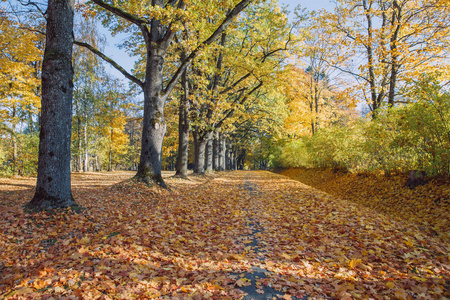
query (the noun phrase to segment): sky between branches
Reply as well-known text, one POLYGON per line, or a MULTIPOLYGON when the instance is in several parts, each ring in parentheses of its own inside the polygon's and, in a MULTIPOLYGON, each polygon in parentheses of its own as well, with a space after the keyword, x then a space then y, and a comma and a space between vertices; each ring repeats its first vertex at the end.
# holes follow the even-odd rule
MULTIPOLYGON (((102 28, 101 31, 107 38, 107 44, 105 47, 105 53, 110 57, 117 62, 128 71, 129 71, 130 73, 136 59, 136 58, 131 57, 122 50, 119 49, 116 45, 120 44, 127 38, 127 34, 120 34, 114 37, 111 36, 109 32, 106 28, 102 28)), ((335 6, 331 0, 279 0, 280 5, 288 5, 289 11, 293 12, 296 7, 300 4, 302 8, 305 8, 309 10, 318 10, 323 8, 328 10, 332 10, 335 6)), ((111 74, 120 79, 125 79, 122 74, 115 69, 106 64, 106 70, 111 74)))

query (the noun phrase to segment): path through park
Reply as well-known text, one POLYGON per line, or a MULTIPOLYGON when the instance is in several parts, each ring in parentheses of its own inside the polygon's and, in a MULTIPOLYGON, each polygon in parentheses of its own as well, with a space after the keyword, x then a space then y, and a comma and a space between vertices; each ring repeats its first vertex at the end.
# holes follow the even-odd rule
POLYGON ((397 221, 364 207, 340 199, 285 177, 268 172, 248 172, 240 171, 184 180, 166 177, 170 191, 147 187, 122 180, 129 178, 133 173, 109 173, 74 175, 74 197, 86 209, 77 215, 66 212, 54 214, 45 213, 28 215, 20 208, 33 194, 28 181, 0 181, 0 250, 0 298, 11 299, 172 299, 444 299, 449 296, 450 271, 449 242, 423 232, 415 226, 397 221))

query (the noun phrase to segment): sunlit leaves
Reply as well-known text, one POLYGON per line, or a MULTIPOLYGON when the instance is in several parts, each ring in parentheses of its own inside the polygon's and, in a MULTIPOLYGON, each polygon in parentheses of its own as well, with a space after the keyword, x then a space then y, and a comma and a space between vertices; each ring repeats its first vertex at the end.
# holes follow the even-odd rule
MULTIPOLYGON (((77 214, 63 212, 26 215, 21 210, 22 200, 2 192, 6 196, 0 204, 4 213, 0 223, 0 242, 3 250, 0 254, 0 295, 5 299, 54 297, 107 298, 206 298, 239 299, 246 294, 239 289, 254 285, 256 294, 266 295, 265 289, 271 286, 282 299, 309 297, 346 299, 382 296, 386 298, 413 297, 439 298, 444 295, 445 280, 449 275, 447 252, 449 247, 416 225, 401 223, 358 204, 347 202, 278 175, 259 172, 234 172, 221 177, 200 179, 195 177, 190 181, 166 180, 174 191, 164 191, 129 182, 104 186, 130 177, 133 173, 121 173, 74 175, 74 195, 87 210, 77 214), (262 269, 263 277, 252 279, 252 267, 262 269), (86 185, 86 179, 93 185, 86 185)), ((16 183, 29 184, 26 180, 20 181, 2 180, 3 189, 13 188, 16 183)), ((27 191, 17 191, 26 197, 27 191)))
POLYGON ((38 75, 40 71, 38 68, 42 53, 38 46, 40 39, 39 35, 31 31, 25 29, 21 29, 21 24, 16 23, 0 12, 0 79, 0 114, 3 120, 15 124, 24 119, 28 112, 36 113, 40 107, 39 89, 40 81, 38 75), (19 110, 24 114, 19 117, 19 110))

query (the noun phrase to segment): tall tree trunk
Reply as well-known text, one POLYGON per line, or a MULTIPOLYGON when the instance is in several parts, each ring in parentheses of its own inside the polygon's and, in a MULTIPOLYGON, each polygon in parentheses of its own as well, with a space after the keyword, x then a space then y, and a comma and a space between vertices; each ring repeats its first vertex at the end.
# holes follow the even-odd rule
POLYGON ((78 114, 77 119, 77 135, 78 143, 77 148, 78 152, 77 159, 77 166, 76 171, 81 172, 83 171, 83 166, 82 168, 83 163, 82 152, 82 146, 81 127, 81 118, 78 114))
POLYGON ((198 151, 199 153, 198 144, 199 146, 198 139, 198 134, 197 130, 194 130, 192 133, 193 137, 194 147, 194 164, 193 171, 194 173, 198 173, 198 151))
POLYGON ((319 106, 320 96, 319 92, 318 87, 317 85, 319 84, 318 80, 315 80, 314 84, 315 84, 314 88, 314 92, 315 110, 315 119, 314 124, 315 122, 314 131, 317 131, 319 128, 319 106))
POLYGON ((366 16, 367 22, 368 44, 366 45, 368 62, 369 82, 371 99, 372 103, 372 118, 376 118, 377 112, 380 105, 378 101, 377 93, 376 88, 375 69, 375 65, 373 55, 373 31, 371 11, 372 1, 368 5, 367 0, 363 0, 363 5, 366 16))
POLYGON ((12 115, 13 122, 12 120, 12 125, 11 138, 13 150, 12 163, 12 172, 14 176, 17 172, 18 167, 17 164, 18 157, 17 150, 17 146, 16 127, 16 123, 15 119, 16 115, 16 107, 14 104, 13 108, 12 115))
MULTIPOLYGON (((151 49, 147 53, 146 79, 144 86, 144 111, 140 161, 135 179, 143 182, 147 184, 154 182, 163 187, 166 187, 161 174, 162 147, 164 137, 166 130, 166 124, 164 116, 164 104, 166 99, 161 95, 163 82, 163 72, 165 49, 151 49)), ((152 30, 152 39, 153 33, 158 34, 152 30)))
POLYGON ((46 45, 44 55, 42 70, 42 99, 40 125, 40 137, 36 191, 31 201, 27 204, 28 208, 41 210, 76 206, 71 191, 70 163, 71 157, 70 151, 72 114, 73 79, 72 56, 73 32, 74 0, 49 0, 47 11, 46 45))
POLYGON ((215 132, 213 142, 213 168, 214 170, 218 170, 219 168, 219 141, 220 133, 218 129, 215 132))
POLYGON ((230 170, 231 169, 230 158, 230 146, 227 142, 225 145, 226 145, 225 156, 225 168, 226 170, 230 170))
POLYGON ((195 154, 194 152, 195 158, 195 162, 196 164, 194 168, 194 173, 200 174, 204 174, 205 172, 205 157, 206 143, 206 139, 197 132, 196 132, 194 136, 195 150, 195 154))
POLYGON ((84 133, 84 171, 87 172, 89 171, 89 158, 88 154, 87 139, 87 116, 85 116, 84 133))
POLYGON ((178 142, 178 152, 176 166, 176 177, 186 178, 188 169, 188 158, 189 136, 189 107, 188 103, 189 91, 189 87, 187 77, 187 71, 185 70, 181 78, 181 83, 183 92, 180 98, 179 111, 179 122, 178 127, 179 131, 178 142))
POLYGON ((402 8, 398 4, 397 0, 392 1, 393 9, 392 15, 391 24, 395 28, 394 32, 391 37, 390 42, 391 64, 391 70, 389 82, 388 105, 389 107, 393 107, 395 102, 395 93, 398 71, 399 68, 398 63, 398 50, 397 45, 400 28, 400 24, 402 16, 402 8))
POLYGON ((219 171, 221 171, 225 170, 225 165, 226 147, 226 140, 221 134, 221 138, 219 140, 219 168, 218 166, 219 171))
POLYGON ((113 135, 113 128, 111 128, 110 133, 110 141, 109 145, 108 160, 108 171, 113 171, 112 166, 112 151, 113 135))
POLYGON ((205 159, 206 171, 208 172, 212 172, 213 170, 213 131, 208 131, 205 136, 206 140, 205 159))

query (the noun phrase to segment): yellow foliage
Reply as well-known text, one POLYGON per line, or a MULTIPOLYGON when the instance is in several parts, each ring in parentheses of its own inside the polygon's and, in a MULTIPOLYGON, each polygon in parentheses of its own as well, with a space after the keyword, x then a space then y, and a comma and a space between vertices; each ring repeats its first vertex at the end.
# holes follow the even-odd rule
POLYGON ((42 54, 42 50, 38 49, 39 36, 32 32, 24 29, 20 29, 20 24, 16 23, 9 19, 4 15, 0 15, 0 115, 2 119, 10 122, 16 124, 20 121, 17 116, 19 110, 36 113, 40 107, 39 87, 40 83, 39 72, 39 64, 42 54))

